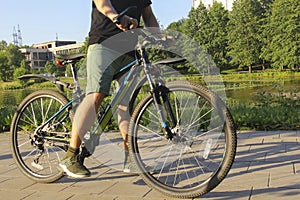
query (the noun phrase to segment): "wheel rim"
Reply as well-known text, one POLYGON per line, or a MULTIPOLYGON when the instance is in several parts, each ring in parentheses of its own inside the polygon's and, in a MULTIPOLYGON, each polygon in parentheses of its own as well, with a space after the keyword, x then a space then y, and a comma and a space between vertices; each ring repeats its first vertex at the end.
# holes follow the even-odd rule
POLYGON ((209 184, 210 189, 214 187, 220 182, 218 178, 223 179, 226 174, 219 176, 222 166, 226 152, 226 135, 224 132, 224 125, 225 123, 222 111, 216 109, 213 101, 209 102, 207 98, 200 97, 199 94, 195 95, 195 91, 181 88, 181 91, 173 89, 170 95, 171 103, 177 119, 178 123, 177 127, 172 127, 172 131, 178 135, 171 141, 167 140, 163 133, 160 130, 160 124, 155 122, 158 117, 155 111, 154 103, 150 96, 144 107, 139 112, 134 129, 133 140, 133 151, 135 155, 133 157, 139 170, 144 171, 142 175, 147 183, 153 186, 158 186, 162 190, 177 193, 188 192, 186 193, 196 192, 201 193, 209 184), (199 105, 196 108, 192 105, 199 105))
POLYGON ((22 107, 16 120, 16 124, 13 131, 13 142, 14 154, 18 164, 29 177, 34 177, 38 179, 45 179, 61 175, 61 172, 57 168, 59 161, 65 153, 62 148, 64 145, 60 142, 51 142, 50 138, 56 137, 56 134, 61 134, 61 140, 63 141, 64 124, 58 122, 64 121, 68 116, 68 112, 66 111, 51 121, 50 125, 37 132, 39 126, 45 122, 63 106, 65 102, 57 98, 50 95, 43 95, 32 99, 27 104, 22 107))

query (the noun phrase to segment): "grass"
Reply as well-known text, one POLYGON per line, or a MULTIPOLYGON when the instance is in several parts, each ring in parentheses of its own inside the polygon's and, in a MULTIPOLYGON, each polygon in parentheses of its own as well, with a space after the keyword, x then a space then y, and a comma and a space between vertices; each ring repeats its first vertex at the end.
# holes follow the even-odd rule
MULTIPOLYGON (((300 79, 300 72, 270 72, 254 73, 250 74, 246 73, 222 74, 221 76, 209 77, 211 82, 223 80, 223 82, 231 84, 226 84, 226 90, 235 89, 255 87, 259 85, 269 85, 279 81, 279 87, 275 90, 271 92, 263 91, 258 92, 259 97, 257 101, 250 104, 247 104, 239 101, 239 99, 229 99, 228 106, 240 130, 249 129, 261 130, 300 129, 300 102, 299 91, 295 90, 285 90, 280 87, 280 83, 286 81, 293 79, 300 79)), ((8 90, 24 88, 55 88, 54 84, 47 82, 39 82, 31 80, 24 85, 18 82, 1 82, 0 86, 0 90, 8 90)), ((16 105, 12 106, 0 106, 0 116, 2 120, 0 122, 0 132, 9 130, 9 128, 16 105)), ((186 77, 188 80, 197 81, 203 84, 203 79, 199 76, 194 75, 186 77)), ((62 81, 71 83, 73 79, 67 78, 61 78, 62 81)))

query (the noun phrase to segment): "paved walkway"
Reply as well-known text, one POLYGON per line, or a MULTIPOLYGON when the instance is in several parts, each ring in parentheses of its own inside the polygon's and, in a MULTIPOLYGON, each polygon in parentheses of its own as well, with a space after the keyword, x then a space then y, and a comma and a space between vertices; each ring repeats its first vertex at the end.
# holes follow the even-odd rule
MULTIPOLYGON (((252 199, 267 200, 300 199, 300 132, 294 131, 278 131, 274 132, 244 132, 238 134, 238 148, 235 162, 229 174, 221 184, 211 192, 198 199, 214 199, 245 200, 252 199)), ((7 200, 28 199, 32 200, 36 199, 51 200, 64 200, 68 199, 72 200, 97 199, 106 200, 118 199, 135 200, 146 199, 157 200, 170 199, 155 191, 150 189, 138 176, 125 174, 104 166, 92 167, 95 163, 90 159, 87 165, 93 173, 91 178, 76 180, 65 177, 59 181, 51 184, 41 184, 35 183, 22 175, 16 167, 12 159, 8 145, 8 134, 0 134, 0 198, 7 200)))

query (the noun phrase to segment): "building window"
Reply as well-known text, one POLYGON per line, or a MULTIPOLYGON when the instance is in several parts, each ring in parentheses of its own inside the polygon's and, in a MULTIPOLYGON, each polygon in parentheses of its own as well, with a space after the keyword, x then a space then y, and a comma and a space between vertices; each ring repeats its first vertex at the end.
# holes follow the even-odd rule
POLYGON ((32 53, 32 58, 33 60, 37 60, 38 58, 38 54, 35 52, 32 53))

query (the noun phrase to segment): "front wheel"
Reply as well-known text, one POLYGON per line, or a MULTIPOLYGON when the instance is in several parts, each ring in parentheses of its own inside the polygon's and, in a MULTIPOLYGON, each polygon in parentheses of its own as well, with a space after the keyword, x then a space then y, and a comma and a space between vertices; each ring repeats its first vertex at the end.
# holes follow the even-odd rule
MULTIPOLYGON (((208 192, 214 188, 225 178, 231 167, 235 156, 237 139, 233 120, 223 101, 213 93, 200 85, 184 81, 176 81, 165 85, 169 90, 167 95, 170 103, 172 112, 175 117, 176 124, 172 124, 169 116, 167 119, 171 130, 174 135, 173 140, 167 139, 162 126, 160 117, 151 94, 146 95, 136 108, 133 113, 129 127, 129 135, 130 133, 129 145, 131 157, 144 181, 151 187, 169 196, 179 198, 190 198, 200 196, 208 192)), ((170 115, 163 109, 166 117, 170 115)))
POLYGON ((34 181, 46 183, 55 181, 62 177, 63 173, 58 170, 58 165, 61 159, 64 155, 68 145, 69 131, 71 127, 71 119, 73 115, 72 113, 71 106, 65 106, 68 102, 67 98, 55 91, 47 90, 40 90, 28 95, 21 103, 17 109, 12 121, 10 139, 10 148, 14 159, 21 172, 34 181))

